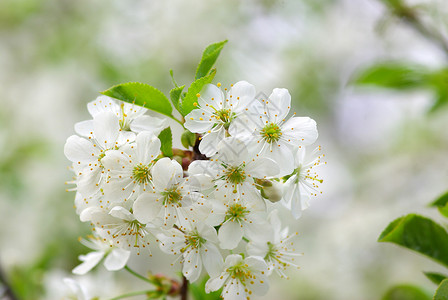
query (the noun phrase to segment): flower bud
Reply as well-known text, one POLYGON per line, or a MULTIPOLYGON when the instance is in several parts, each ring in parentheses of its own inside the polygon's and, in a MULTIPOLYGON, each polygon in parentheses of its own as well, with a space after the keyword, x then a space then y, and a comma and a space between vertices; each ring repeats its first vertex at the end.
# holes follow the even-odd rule
POLYGON ((181 141, 182 145, 186 148, 192 147, 195 145, 196 139, 196 134, 189 131, 190 130, 186 130, 182 133, 181 137, 181 141))
POLYGON ((281 200, 282 198, 283 190, 283 186, 280 182, 274 181, 264 180, 262 184, 261 195, 273 203, 275 203, 281 200))

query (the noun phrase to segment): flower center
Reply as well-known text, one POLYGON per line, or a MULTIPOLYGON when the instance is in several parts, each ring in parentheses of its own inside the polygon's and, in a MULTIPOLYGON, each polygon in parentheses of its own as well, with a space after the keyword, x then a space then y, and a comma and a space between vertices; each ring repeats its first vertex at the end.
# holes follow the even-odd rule
POLYGON ((227 271, 233 279, 237 279, 244 282, 247 279, 251 277, 252 277, 250 270, 242 263, 239 263, 239 264, 228 268, 227 271))
POLYGON ((233 184, 237 184, 241 183, 245 181, 246 177, 244 170, 244 165, 239 165, 241 166, 233 167, 229 167, 226 169, 225 176, 228 181, 233 184))
POLYGON ((230 109, 222 109, 220 110, 216 110, 213 114, 215 118, 223 123, 226 130, 228 129, 232 120, 234 119, 235 115, 230 109))
POLYGON ((200 236, 198 232, 191 232, 190 235, 185 235, 186 242, 187 246, 186 248, 189 246, 193 248, 193 249, 197 249, 201 247, 201 246, 205 241, 205 239, 200 236))
POLYGON ((140 184, 144 184, 148 183, 151 179, 150 173, 150 169, 148 165, 138 164, 140 165, 135 166, 133 170, 133 176, 136 182, 140 184))
POLYGON ((163 203, 164 205, 171 204, 175 204, 180 205, 180 202, 182 198, 181 194, 179 190, 175 188, 172 188, 172 189, 165 191, 161 193, 163 196, 163 203))
POLYGON ((238 203, 236 203, 231 206, 227 209, 225 220, 235 221, 239 221, 244 219, 244 218, 250 211, 245 207, 238 203))
POLYGON ((278 141, 280 138, 282 134, 281 129, 278 124, 272 123, 271 123, 267 125, 260 131, 262 137, 269 143, 273 143, 278 141))

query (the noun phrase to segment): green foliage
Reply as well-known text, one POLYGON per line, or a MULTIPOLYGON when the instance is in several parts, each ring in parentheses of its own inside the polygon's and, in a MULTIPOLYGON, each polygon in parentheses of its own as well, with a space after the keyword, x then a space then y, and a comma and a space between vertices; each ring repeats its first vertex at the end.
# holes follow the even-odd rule
POLYGON ((182 115, 184 116, 191 112, 192 110, 196 108, 197 107, 193 104, 197 102, 197 94, 199 94, 205 85, 211 83, 216 73, 216 69, 213 69, 208 75, 198 79, 193 82, 188 89, 188 90, 182 102, 182 115))
POLYGON ((444 279, 440 284, 435 294, 433 299, 436 300, 448 300, 448 279, 444 279))
POLYGON ((409 89, 418 88, 426 84, 425 80, 426 70, 424 67, 416 65, 411 65, 407 63, 389 62, 374 65, 366 69, 359 74, 355 81, 355 84, 362 85, 374 85, 385 88, 404 89, 409 89))
POLYGON ((413 214, 409 214, 394 221, 386 228, 380 236, 378 242, 391 242, 423 254, 433 259, 446 266, 448 266, 448 234, 444 228, 430 219, 413 214))
POLYGON ((438 285, 445 279, 447 278, 447 276, 443 274, 439 273, 429 272, 424 272, 424 275, 430 280, 434 283, 438 285))
POLYGON ((419 287, 412 285, 402 284, 404 285, 399 285, 395 286, 388 290, 384 296, 383 296, 382 300, 430 300, 431 296, 425 291, 419 287))
POLYGON ((207 75, 212 68, 218 57, 225 44, 227 43, 227 40, 225 40, 220 42, 209 45, 204 51, 200 62, 197 68, 195 76, 195 80, 196 80, 203 77, 207 75))
POLYGON ((448 217, 448 192, 446 192, 446 193, 437 198, 435 201, 430 204, 430 206, 437 207, 439 211, 443 216, 448 217))
POLYGON ((170 92, 170 97, 171 101, 176 109, 177 110, 181 113, 182 113, 180 100, 182 92, 185 86, 186 85, 184 85, 173 88, 170 92))
POLYGON ((220 290, 213 292, 209 293, 209 294, 205 293, 205 285, 208 279, 208 277, 207 277, 202 280, 189 285, 189 288, 192 299, 197 300, 220 300, 221 298, 220 296, 221 292, 220 290))
POLYGON ((149 85, 141 83, 135 82, 131 82, 129 83, 119 84, 112 87, 105 91, 101 92, 101 94, 117 99, 130 103, 136 104, 171 117, 172 117, 172 107, 168 99, 162 92, 155 88, 149 85))
POLYGON ((172 143, 172 133, 170 127, 168 127, 161 131, 162 132, 158 136, 161 142, 161 150, 164 156, 171 157, 173 156, 172 143))
POLYGON ((430 70, 424 66, 403 62, 383 62, 369 67, 359 73, 354 81, 355 84, 360 85, 368 85, 404 91, 404 90, 417 89, 421 89, 422 88, 431 90, 434 94, 435 98, 434 103, 429 112, 433 112, 448 103, 448 69, 444 68, 436 70, 430 70))

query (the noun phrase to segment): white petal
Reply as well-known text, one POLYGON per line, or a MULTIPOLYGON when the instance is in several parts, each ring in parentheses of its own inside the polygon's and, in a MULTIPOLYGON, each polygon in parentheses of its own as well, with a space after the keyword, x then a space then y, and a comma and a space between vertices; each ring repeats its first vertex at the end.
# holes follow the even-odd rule
POLYGON ((160 153, 160 149, 161 143, 159 139, 153 134, 149 132, 142 132, 137 135, 136 139, 137 149, 137 162, 146 165, 156 158, 160 153))
POLYGON ((100 152, 91 142, 85 139, 75 135, 71 135, 67 140, 64 147, 64 153, 67 158, 74 163, 85 164, 91 162, 96 161, 98 156, 100 152))
POLYGON ((313 143, 317 140, 318 136, 318 130, 317 132, 316 122, 312 119, 308 117, 291 117, 287 122, 283 124, 281 128, 282 132, 282 140, 286 141, 291 140, 289 143, 302 145, 309 145, 313 143))
POLYGON ((220 252, 214 244, 207 242, 200 248, 202 261, 206 270, 210 277, 213 277, 218 276, 221 271, 223 267, 223 259, 220 252))
POLYGON ((157 162, 152 169, 152 174, 154 186, 158 191, 163 191, 168 188, 170 188, 174 184, 178 183, 183 176, 183 171, 181 166, 178 162, 167 157, 165 157, 157 161, 157 162))
POLYGON ((256 92, 255 87, 251 84, 245 81, 239 81, 233 85, 230 89, 228 93, 228 98, 231 105, 232 103, 232 108, 235 108, 235 112, 239 112, 248 106, 254 100, 256 92))
POLYGON ((271 159, 265 157, 261 157, 256 159, 255 159, 248 162, 245 169, 246 173, 256 178, 260 178, 276 176, 279 173, 280 169, 276 162, 271 159))
POLYGON ((93 137, 93 131, 94 129, 93 120, 85 120, 87 121, 82 121, 75 124, 74 128, 76 133, 84 137, 93 137))
POLYGON ((201 273, 202 269, 202 264, 200 258, 199 251, 195 249, 190 249, 184 256, 183 268, 182 271, 185 277, 192 283, 196 281, 199 277, 201 273))
POLYGON ((205 111, 201 109, 193 109, 189 114, 185 116, 185 122, 184 126, 190 131, 196 133, 204 133, 211 129, 215 122, 214 117, 212 120, 211 113, 205 111))
POLYGON ((160 197, 156 194, 151 192, 141 194, 133 204, 133 213, 135 218, 140 222, 144 224, 148 223, 155 219, 159 214, 162 207, 162 201, 157 198, 160 197))
POLYGON ((103 96, 96 97, 96 100, 89 102, 87 105, 88 110, 90 114, 94 117, 99 114, 103 112, 113 112, 115 113, 119 111, 119 106, 114 100, 107 96, 103 96))
MULTIPOLYGON (((253 291, 253 293, 260 296, 264 295, 268 292, 269 288, 269 284, 267 275, 258 274, 257 278, 255 280, 251 281, 248 282, 248 288, 253 291)), ((265 273, 268 273, 267 268, 266 269, 265 273)))
POLYGON ((201 140, 199 145, 199 149, 201 153, 209 157, 213 156, 217 151, 217 146, 219 142, 225 138, 225 130, 223 126, 220 126, 220 128, 213 131, 204 135, 201 140))
POLYGON ((291 96, 288 90, 283 88, 275 88, 272 93, 269 97, 266 107, 269 117, 269 121, 277 123, 285 118, 288 113, 290 109, 291 101, 291 96))
POLYGON ((75 294, 77 300, 89 300, 90 297, 88 297, 86 291, 84 287, 82 286, 76 281, 70 278, 64 278, 63 281, 70 289, 73 294, 75 294))
POLYGON ((138 133, 144 131, 148 131, 154 134, 155 135, 157 135, 168 125, 166 119, 163 119, 146 115, 138 117, 134 119, 130 125, 130 129, 133 131, 138 133))
POLYGON ((206 109, 211 109, 208 107, 212 106, 216 109, 219 110, 224 105, 222 105, 225 98, 223 93, 220 88, 212 84, 207 84, 203 89, 201 92, 200 96, 198 99, 198 103, 201 108, 206 109))
POLYGON ((254 241, 259 241, 259 242, 271 240, 273 236, 273 231, 269 223, 267 223, 265 219, 259 218, 255 218, 256 214, 251 214, 251 215, 247 217, 248 221, 248 222, 244 224, 244 234, 249 240, 254 241), (252 223, 249 222, 251 221, 252 223))
POLYGON ((280 171, 277 176, 281 177, 292 173, 294 169, 294 158, 292 153, 288 145, 279 140, 277 144, 273 144, 270 148, 266 146, 260 156, 269 158, 273 160, 279 165, 280 171))
POLYGON ((88 166, 82 170, 82 175, 78 176, 77 189, 84 197, 89 197, 98 192, 100 188, 100 184, 102 177, 102 170, 99 166, 95 167, 90 167, 88 166))
POLYGON ((130 256, 131 252, 123 249, 118 248, 114 248, 105 259, 104 264, 105 268, 109 271, 116 271, 122 269, 126 264, 130 256))
POLYGON ((241 226, 238 222, 230 221, 228 221, 223 224, 219 230, 218 234, 218 238, 220 242, 220 247, 224 249, 233 249, 237 247, 242 238, 243 234, 243 229, 241 226))
POLYGON ((245 286, 237 279, 232 279, 228 282, 227 282, 225 286, 221 295, 222 296, 224 300, 245 300, 247 299, 246 290, 245 286))
POLYGON ((94 135, 99 144, 105 149, 110 149, 114 147, 120 130, 119 122, 118 118, 114 113, 110 112, 101 112, 94 117, 94 135))
POLYGON ((132 221, 135 219, 132 213, 127 210, 124 208, 119 206, 115 206, 110 210, 109 214, 114 217, 117 218, 128 221, 132 221))
POLYGON ((266 272, 267 270, 267 266, 264 260, 260 257, 253 256, 249 256, 244 260, 245 262, 251 270, 253 270, 256 272, 266 272))
POLYGON ((205 288, 206 293, 210 293, 211 292, 216 291, 221 288, 229 276, 230 275, 226 272, 223 272, 218 276, 210 278, 206 283, 205 288))
POLYGON ((249 160, 249 154, 246 145, 240 140, 236 138, 232 137, 228 137, 221 140, 218 145, 218 154, 214 158, 225 162, 233 166, 237 166, 244 162, 244 161, 249 160))
POLYGON ((129 156, 124 153, 121 152, 123 151, 115 150, 109 150, 105 152, 105 156, 101 159, 101 163, 102 163, 106 170, 110 171, 111 170, 122 170, 124 165, 125 169, 129 164, 129 156))
POLYGON ((195 175, 199 175, 204 174, 208 175, 213 178, 217 177, 220 171, 219 165, 218 163, 207 160, 195 160, 190 164, 188 168, 188 172, 190 176, 195 175))
POLYGON ((86 255, 80 255, 79 258, 83 262, 72 270, 72 273, 79 275, 83 275, 85 274, 95 267, 101 260, 104 256, 106 252, 91 252, 86 255))

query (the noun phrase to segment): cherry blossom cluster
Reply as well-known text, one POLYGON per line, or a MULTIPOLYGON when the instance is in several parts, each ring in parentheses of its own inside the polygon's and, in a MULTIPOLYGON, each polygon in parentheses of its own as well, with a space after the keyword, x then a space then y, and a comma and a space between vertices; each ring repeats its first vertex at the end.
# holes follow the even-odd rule
POLYGON ((146 108, 102 96, 86 105, 92 119, 75 124, 75 134, 68 138, 63 152, 72 163, 76 195, 75 205, 81 221, 90 223, 94 234, 81 242, 94 251, 80 257, 82 263, 72 271, 76 274, 85 274, 102 261, 107 270, 113 271, 123 269, 131 255, 150 254, 151 248, 157 247, 181 263, 183 276, 192 284, 203 275, 210 276, 205 287, 206 293, 221 289, 223 299, 248 299, 253 295, 263 295, 269 290, 268 277, 274 273, 286 278, 285 269, 297 266, 296 258, 301 255, 294 246, 296 234, 290 234, 279 214, 288 211, 292 219, 298 219, 309 205, 310 199, 318 193, 321 180, 315 171, 318 166, 324 164, 319 147, 309 149, 318 137, 316 122, 308 117, 289 116, 291 97, 287 89, 274 89, 269 97, 257 97, 254 86, 243 80, 224 90, 218 85, 209 84, 196 96, 195 109, 185 116, 184 129, 197 135, 196 146, 189 149, 176 149, 173 156, 165 156, 161 150, 162 144, 159 134, 168 124, 167 120, 146 115, 146 108))

